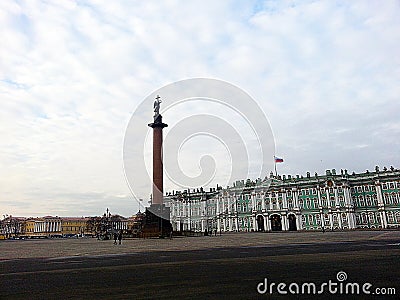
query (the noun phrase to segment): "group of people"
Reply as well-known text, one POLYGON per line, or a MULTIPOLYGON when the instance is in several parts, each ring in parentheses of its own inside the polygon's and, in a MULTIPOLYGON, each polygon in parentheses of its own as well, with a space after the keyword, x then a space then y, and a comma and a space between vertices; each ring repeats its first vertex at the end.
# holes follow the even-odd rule
POLYGON ((117 245, 117 241, 118 239, 120 246, 122 242, 122 230, 118 231, 120 232, 115 231, 117 232, 114 232, 114 245, 117 245))

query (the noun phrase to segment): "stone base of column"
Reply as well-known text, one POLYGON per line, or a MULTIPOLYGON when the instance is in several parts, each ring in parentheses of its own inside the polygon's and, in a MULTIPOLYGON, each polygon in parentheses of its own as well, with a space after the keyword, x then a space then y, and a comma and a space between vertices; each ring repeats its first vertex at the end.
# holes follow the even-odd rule
POLYGON ((143 238, 160 237, 158 238, 170 237, 172 232, 172 225, 170 221, 170 208, 165 206, 164 204, 153 204, 148 208, 146 208, 145 217, 142 231, 141 235, 143 238))

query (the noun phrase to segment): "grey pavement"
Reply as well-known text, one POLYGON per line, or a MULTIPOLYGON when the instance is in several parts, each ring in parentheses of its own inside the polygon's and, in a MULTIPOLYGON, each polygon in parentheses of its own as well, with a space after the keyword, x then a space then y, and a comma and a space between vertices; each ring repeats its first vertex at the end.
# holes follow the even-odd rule
POLYGON ((337 242, 372 240, 398 240, 400 243, 400 231, 342 231, 340 232, 284 232, 262 233, 255 232, 245 233, 229 233, 215 236, 191 237, 178 237, 171 239, 124 239, 122 245, 114 245, 112 240, 104 241, 100 241, 94 238, 48 239, 9 240, 5 241, 0 241, 1 252, 0 253, 0 260, 27 258, 59 257, 100 255, 115 254, 126 254, 138 252, 161 251, 177 251, 207 249, 231 247, 241 247, 295 244, 337 242))

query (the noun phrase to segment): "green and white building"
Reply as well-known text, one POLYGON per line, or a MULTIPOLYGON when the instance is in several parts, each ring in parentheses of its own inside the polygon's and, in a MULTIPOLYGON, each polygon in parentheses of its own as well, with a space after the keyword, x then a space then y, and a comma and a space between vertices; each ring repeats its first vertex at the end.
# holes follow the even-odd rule
POLYGON ((164 202, 171 210, 170 220, 175 230, 187 230, 203 232, 218 231, 224 232, 241 231, 335 230, 343 230, 363 228, 393 228, 400 227, 400 170, 392 168, 380 170, 376 166, 375 171, 358 174, 348 174, 347 170, 342 170, 338 175, 335 169, 326 171, 324 176, 316 174, 312 177, 309 172, 305 177, 301 176, 275 176, 271 173, 269 178, 236 182, 233 187, 222 188, 218 186, 206 192, 201 188, 168 193, 164 198, 164 202))

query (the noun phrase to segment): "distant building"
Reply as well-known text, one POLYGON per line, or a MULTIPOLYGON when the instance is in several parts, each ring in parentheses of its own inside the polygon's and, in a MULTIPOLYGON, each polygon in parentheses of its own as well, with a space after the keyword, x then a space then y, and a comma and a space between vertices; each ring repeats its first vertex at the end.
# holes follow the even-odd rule
POLYGON ((367 172, 359 174, 348 174, 347 170, 342 170, 338 175, 335 169, 326 171, 325 175, 317 175, 311 176, 309 172, 305 177, 301 176, 275 176, 271 173, 268 179, 253 181, 249 180, 236 182, 233 187, 221 188, 223 187, 211 188, 209 192, 205 192, 202 188, 169 193, 165 197, 165 204, 171 208, 171 220, 174 230, 211 231, 217 230, 222 232, 243 231, 270 231, 319 230, 339 230, 369 228, 395 228, 400 227, 400 171, 393 168, 380 170, 377 166, 374 172, 367 172))
POLYGON ((17 236, 22 232, 25 230, 25 222, 26 218, 22 217, 20 217, 6 216, 0 223, 0 235, 5 238, 9 238, 17 236))

